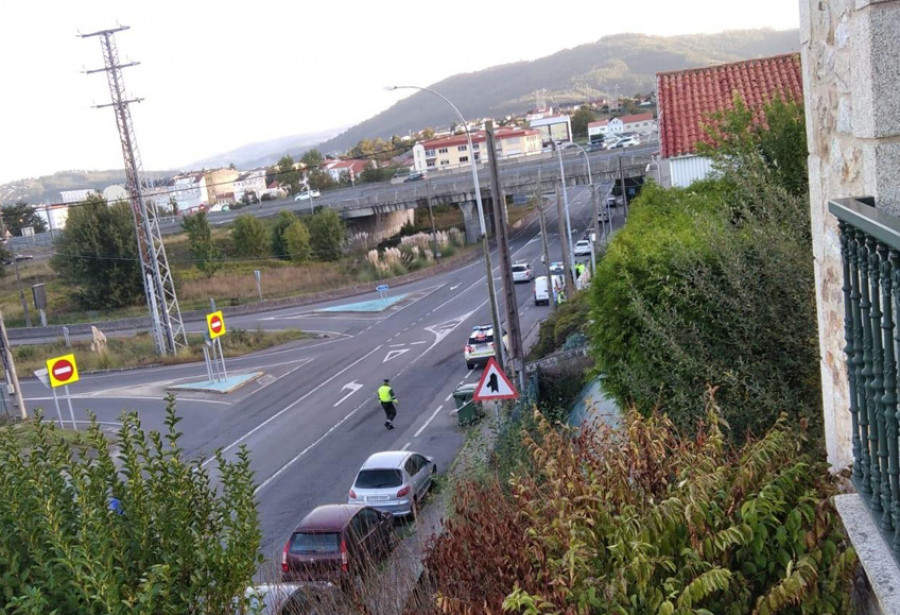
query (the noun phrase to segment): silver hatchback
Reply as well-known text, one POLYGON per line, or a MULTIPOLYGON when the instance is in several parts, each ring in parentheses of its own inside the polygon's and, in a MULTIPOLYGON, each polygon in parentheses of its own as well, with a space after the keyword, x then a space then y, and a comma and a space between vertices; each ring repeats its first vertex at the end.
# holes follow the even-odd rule
POLYGON ((364 504, 380 511, 391 512, 395 516, 406 516, 412 514, 417 506, 424 498, 431 487, 436 473, 436 466, 431 458, 411 451, 387 451, 373 454, 362 465, 348 494, 348 504, 364 504))

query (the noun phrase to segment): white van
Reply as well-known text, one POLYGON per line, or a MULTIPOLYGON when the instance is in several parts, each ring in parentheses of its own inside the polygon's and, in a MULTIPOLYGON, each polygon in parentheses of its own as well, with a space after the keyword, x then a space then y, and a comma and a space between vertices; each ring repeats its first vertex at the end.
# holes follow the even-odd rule
POLYGON ((549 305, 550 301, 550 289, 547 276, 539 276, 534 279, 534 301, 535 305, 549 305))

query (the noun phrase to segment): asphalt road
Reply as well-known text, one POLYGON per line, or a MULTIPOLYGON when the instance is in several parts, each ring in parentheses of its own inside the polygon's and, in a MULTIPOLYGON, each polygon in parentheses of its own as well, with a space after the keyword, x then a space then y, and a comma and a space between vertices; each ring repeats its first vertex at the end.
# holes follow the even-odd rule
MULTIPOLYGON (((458 269, 389 291, 391 296, 403 294, 406 298, 385 311, 360 313, 317 311, 327 307, 376 298, 369 296, 231 318, 229 328, 297 328, 329 336, 321 339, 293 343, 253 355, 227 360, 228 374, 260 372, 263 376, 227 395, 194 392, 178 394, 182 448, 189 457, 209 460, 217 448, 232 459, 239 446, 247 446, 251 453, 263 533, 262 552, 274 562, 291 528, 312 508, 322 503, 342 502, 360 464, 374 451, 408 448, 435 457, 439 471, 448 467, 464 439, 464 431, 456 425, 452 392, 462 382, 476 382, 481 370, 466 370, 462 350, 471 326, 490 322, 484 263, 482 259, 458 269), (394 431, 386 431, 375 392, 384 377, 389 377, 400 401, 394 431)), ((111 430, 117 426, 122 410, 137 411, 145 428, 162 428, 165 389, 173 384, 207 379, 202 363, 85 376, 69 388, 76 418, 83 427, 89 409, 111 430)), ((543 274, 538 221, 534 220, 511 233, 511 260, 531 262, 537 276, 543 274)), ((516 290, 523 334, 534 328, 552 309, 533 305, 532 284, 518 284, 516 290)), ((574 241, 590 225, 590 199, 585 187, 568 189, 574 241)), ((46 408, 46 416, 56 417, 50 392, 34 379, 22 380, 27 406, 46 408)), ((551 260, 562 260, 554 208, 549 207, 547 221, 551 260)), ((623 224, 623 208, 613 209, 614 227, 623 224)), ((498 258, 494 251, 492 261, 499 294, 498 258)), ((68 417, 66 402, 60 399, 63 416, 68 417)), ((610 190, 605 184, 601 197, 610 190)))

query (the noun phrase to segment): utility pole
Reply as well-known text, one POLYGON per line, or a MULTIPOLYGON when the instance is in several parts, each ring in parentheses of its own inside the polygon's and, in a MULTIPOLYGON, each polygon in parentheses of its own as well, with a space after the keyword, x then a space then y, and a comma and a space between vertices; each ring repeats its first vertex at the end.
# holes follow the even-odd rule
POLYGON ((628 218, 627 217, 628 198, 625 183, 625 177, 622 157, 620 153, 619 158, 619 171, 621 186, 621 193, 622 191, 624 217, 628 218))
POLYGON ((28 418, 27 411, 22 395, 15 365, 8 339, 2 312, 0 310, 0 357, 10 385, 14 389, 13 393, 23 421, 28 418))
POLYGON ((575 287, 572 266, 569 256, 569 249, 563 207, 562 199, 560 195, 560 186, 556 185, 556 205, 560 239, 564 268, 567 297, 573 295, 575 291, 575 287))
MULTIPOLYGON (((518 305, 511 267, 508 242, 505 197, 502 191, 499 179, 499 173, 497 164, 493 123, 489 120, 485 125, 487 140, 488 156, 490 163, 492 188, 493 212, 505 303, 509 338, 511 342, 510 355, 510 364, 513 373, 521 375, 523 358, 521 331, 518 312, 518 305)), ((520 379, 520 386, 525 381, 520 379)))
POLYGON ((434 219, 432 199, 429 181, 426 175, 425 180, 426 195, 432 231, 432 245, 433 255, 436 261, 439 261, 440 257, 437 244, 435 223, 434 219))
MULTIPOLYGON (((537 206, 539 211, 539 215, 541 230, 543 257, 548 288, 552 297, 552 277, 550 273, 549 248, 548 246, 546 222, 543 207, 543 198, 537 194, 537 206)), ((556 309, 556 301, 550 301, 552 311, 556 309)))
POLYGON ((150 312, 157 353, 161 355, 176 353, 179 347, 187 347, 187 339, 176 294, 173 278, 168 264, 155 206, 148 206, 143 193, 144 186, 142 165, 131 118, 129 105, 142 99, 126 99, 124 84, 121 69, 137 65, 136 61, 120 64, 114 38, 116 32, 127 30, 129 26, 120 26, 116 28, 82 35, 81 38, 100 37, 105 66, 101 69, 88 70, 86 74, 105 72, 113 102, 95 108, 114 107, 125 167, 126 182, 129 193, 142 268, 142 277, 147 305, 150 312))

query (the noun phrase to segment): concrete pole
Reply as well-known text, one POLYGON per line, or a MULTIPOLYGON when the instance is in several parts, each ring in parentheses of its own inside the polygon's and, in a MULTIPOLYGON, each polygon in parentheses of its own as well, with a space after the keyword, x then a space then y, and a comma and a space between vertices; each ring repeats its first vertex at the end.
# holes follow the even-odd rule
POLYGON ((19 409, 22 420, 27 420, 28 416, 26 407, 22 396, 18 378, 2 314, 0 310, 0 343, 2 347, 0 350, 3 354, 2 360, 3 365, 7 372, 7 376, 14 390, 15 399, 19 409))
MULTIPOLYGON (((538 206, 541 230, 542 244, 545 268, 545 273, 547 277, 548 288, 552 298, 552 278, 550 272, 549 250, 547 238, 547 230, 543 207, 543 198, 538 194, 538 206)), ((556 305, 555 300, 551 300, 550 303, 552 311, 556 309, 556 305)))
POLYGON ((575 287, 572 266, 572 262, 569 257, 569 249, 566 228, 566 221, 564 215, 562 199, 560 197, 560 185, 556 186, 556 203, 560 242, 562 253, 562 260, 564 264, 564 268, 566 285, 567 299, 574 293, 575 287))

